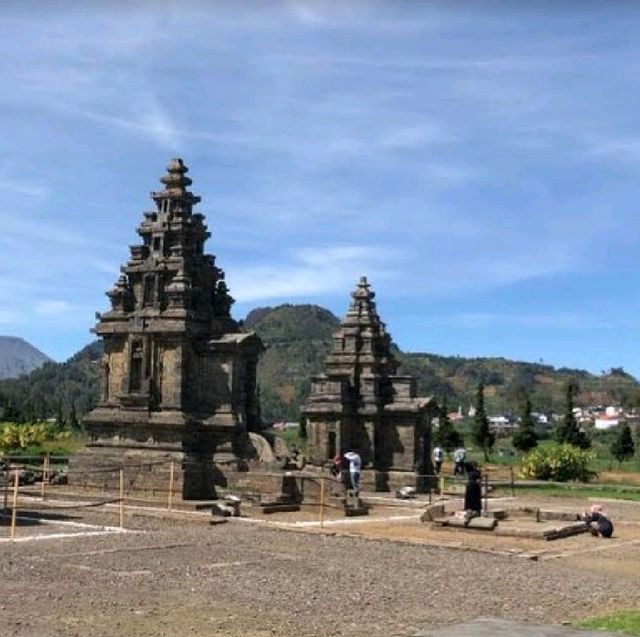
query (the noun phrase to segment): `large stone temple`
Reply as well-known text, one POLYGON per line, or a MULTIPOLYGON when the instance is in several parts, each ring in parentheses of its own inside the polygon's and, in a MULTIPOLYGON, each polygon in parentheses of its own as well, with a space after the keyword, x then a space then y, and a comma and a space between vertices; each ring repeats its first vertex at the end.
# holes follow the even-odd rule
MULTIPOLYGON (((431 421, 437 414, 437 407, 433 399, 417 397, 416 380, 410 376, 396 374, 399 364, 391 350, 391 339, 378 315, 374 299, 375 295, 364 276, 351 294, 352 300, 346 316, 333 336, 332 350, 327 358, 325 373, 312 379, 311 393, 303 410, 307 418, 309 459, 313 464, 320 465, 332 459, 338 453, 354 450, 361 455, 364 468, 383 474, 393 471, 417 471, 422 474, 430 473, 431 421)), ((384 476, 376 475, 376 487, 384 480, 384 476)))
POLYGON ((107 293, 112 307, 97 316, 96 334, 104 340, 100 404, 83 420, 90 436, 88 448, 73 459, 70 476, 78 483, 104 485, 111 473, 89 473, 101 467, 125 466, 126 482, 137 489, 166 490, 170 462, 176 467, 176 488, 185 499, 213 497, 216 485, 224 484, 224 468, 236 465, 245 455, 248 432, 258 428, 259 408, 256 387, 256 364, 264 346, 254 333, 243 333, 229 313, 233 301, 225 283, 223 271, 215 265, 215 257, 204 253, 204 241, 210 236, 203 215, 192 210, 201 199, 188 190, 192 182, 181 159, 172 159, 162 180, 163 189, 150 194, 156 209, 145 213, 138 232, 143 242, 130 248, 130 257, 114 287, 107 293))

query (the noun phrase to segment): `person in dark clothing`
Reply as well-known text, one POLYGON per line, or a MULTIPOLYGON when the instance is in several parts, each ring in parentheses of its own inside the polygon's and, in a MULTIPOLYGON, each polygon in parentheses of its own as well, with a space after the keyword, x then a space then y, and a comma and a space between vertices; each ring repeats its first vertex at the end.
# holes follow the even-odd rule
POLYGON ((590 527, 591 533, 595 536, 601 535, 599 536, 606 538, 610 538, 613 534, 614 528, 609 516, 605 513, 600 505, 594 505, 588 513, 584 513, 580 518, 590 527))
POLYGON ((330 473, 333 478, 339 478, 341 474, 343 466, 343 459, 341 454, 337 454, 332 461, 332 464, 330 469, 330 473))
POLYGON ((481 473, 479 468, 476 462, 470 462, 465 465, 465 468, 467 476, 467 482, 465 490, 464 507, 465 511, 469 511, 476 515, 480 515, 482 509, 481 494, 481 481, 480 483, 481 473))

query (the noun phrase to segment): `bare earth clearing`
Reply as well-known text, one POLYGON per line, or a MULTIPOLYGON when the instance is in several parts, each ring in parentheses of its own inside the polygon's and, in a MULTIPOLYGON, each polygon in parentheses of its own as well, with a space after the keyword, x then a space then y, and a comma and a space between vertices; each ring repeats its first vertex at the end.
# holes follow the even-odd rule
MULTIPOLYGON (((127 532, 75 524, 115 525, 115 510, 63 510, 61 524, 38 525, 23 519, 17 538, 56 533, 63 537, 9 542, 5 519, 0 527, 1 600, 0 621, 2 635, 18 637, 203 635, 300 636, 324 634, 381 636, 413 634, 417 631, 474 618, 493 616, 544 624, 581 618, 614 609, 640 608, 640 503, 606 503, 616 525, 616 538, 603 540, 584 535, 551 542, 494 537, 476 532, 435 530, 416 521, 421 508, 413 506, 382 507, 382 501, 371 511, 370 520, 344 524, 334 511, 323 534, 314 524, 316 512, 269 516, 270 522, 307 522, 292 531, 257 522, 236 519, 218 526, 209 526, 206 514, 170 520, 127 513, 127 532), (537 555, 537 562, 524 557, 537 555)), ((526 505, 581 510, 590 504, 586 500, 527 497, 526 505)), ((37 511, 38 503, 26 500, 23 508, 37 511)))

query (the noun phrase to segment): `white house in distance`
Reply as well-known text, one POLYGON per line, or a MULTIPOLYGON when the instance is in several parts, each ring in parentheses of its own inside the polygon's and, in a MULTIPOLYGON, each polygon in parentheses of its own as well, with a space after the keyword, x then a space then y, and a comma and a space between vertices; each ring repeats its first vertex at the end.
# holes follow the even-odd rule
POLYGON ((546 414, 539 412, 531 412, 531 416, 535 424, 542 426, 546 426, 550 423, 550 419, 546 414))
POLYGON ((600 430, 605 430, 619 425, 623 419, 623 415, 621 411, 615 407, 610 406, 605 409, 604 413, 597 414, 594 420, 594 428, 600 430))

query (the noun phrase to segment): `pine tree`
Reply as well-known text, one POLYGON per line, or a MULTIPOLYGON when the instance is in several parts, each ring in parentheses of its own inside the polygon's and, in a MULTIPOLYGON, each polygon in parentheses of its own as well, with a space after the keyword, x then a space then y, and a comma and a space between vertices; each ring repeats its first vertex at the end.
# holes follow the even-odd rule
POLYGON ((56 418, 56 424, 59 429, 63 429, 65 423, 63 414, 62 403, 61 401, 58 401, 57 405, 56 418))
POLYGON ((307 418, 303 413, 300 417, 299 422, 299 435, 302 440, 306 440, 307 438, 307 418))
POLYGON ((67 422, 71 430, 78 430, 80 427, 79 421, 78 421, 76 412, 75 401, 72 401, 71 406, 69 417, 67 422))
POLYGON ((533 420, 531 414, 532 405, 529 398, 525 397, 523 408, 518 428, 513 437, 513 446, 520 451, 524 453, 537 446, 538 441, 533 420))
POLYGON ((620 462, 631 459, 635 453, 635 447, 631 430, 627 423, 619 425, 616 437, 611 446, 611 454, 620 462))
POLYGON ((21 417, 20 413, 14 406, 11 399, 7 399, 4 406, 3 415, 3 420, 10 422, 19 422, 21 417))
POLYGON ((442 401, 438 416, 439 423, 438 428, 434 430, 433 441, 434 446, 438 445, 444 448, 445 452, 450 452, 459 447, 463 446, 463 439, 460 433, 454 426, 449 418, 446 397, 442 401))
POLYGON ((573 412, 574 406, 574 398, 580 389, 575 382, 571 381, 567 385, 566 391, 565 412, 562 421, 556 431, 556 440, 560 443, 567 443, 580 448, 585 449, 590 448, 591 444, 590 440, 586 433, 580 429, 573 412))
POLYGON ((488 420, 485 410, 484 399, 484 386, 482 382, 478 386, 476 398, 474 421, 472 427, 472 434, 474 443, 482 448, 485 461, 489 460, 489 451, 493 446, 495 442, 495 437, 494 433, 490 431, 488 420))

